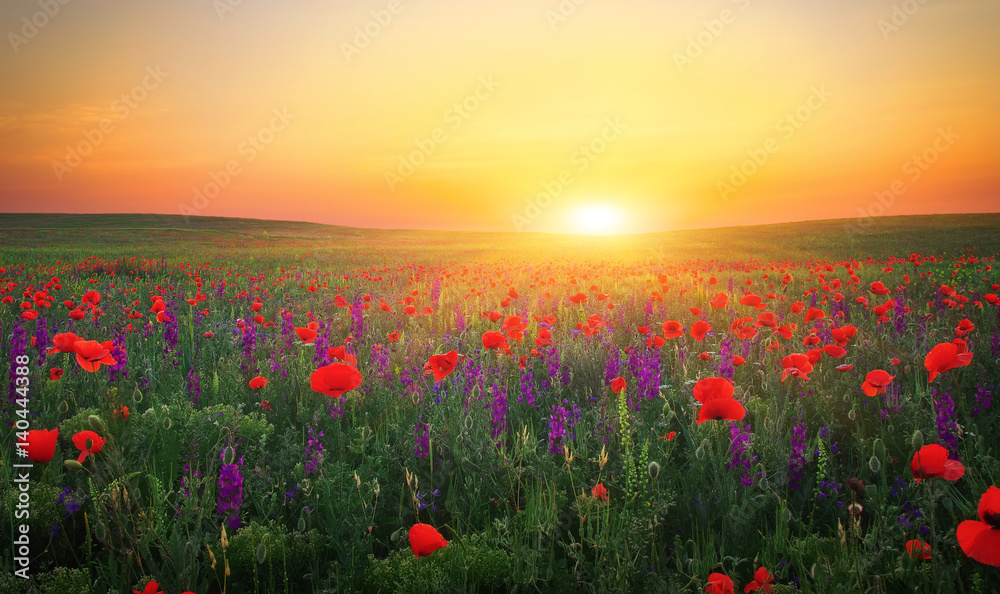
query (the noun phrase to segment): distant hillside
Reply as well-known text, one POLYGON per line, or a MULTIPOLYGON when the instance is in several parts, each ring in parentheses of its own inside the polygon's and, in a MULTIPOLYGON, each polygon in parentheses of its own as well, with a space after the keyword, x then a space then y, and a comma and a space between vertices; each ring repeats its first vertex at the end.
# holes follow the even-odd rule
POLYGON ((91 214, 47 213, 0 213, 0 226, 10 229, 21 228, 30 229, 109 228, 120 229, 206 229, 235 232, 254 231, 330 231, 347 229, 348 228, 307 222, 224 217, 194 216, 186 218, 181 215, 147 214, 91 214))
POLYGON ((672 231, 618 236, 592 236, 533 233, 370 229, 292 221, 144 214, 0 214, 0 266, 6 261, 61 259, 73 260, 97 254, 106 259, 138 256, 203 260, 271 258, 295 255, 318 262, 390 257, 394 255, 419 263, 496 258, 542 263, 555 258, 601 260, 610 259, 684 261, 695 259, 720 261, 837 259, 900 256, 916 252, 926 255, 952 255, 966 253, 1000 258, 1000 213, 879 217, 862 226, 855 218, 751 226, 672 231))

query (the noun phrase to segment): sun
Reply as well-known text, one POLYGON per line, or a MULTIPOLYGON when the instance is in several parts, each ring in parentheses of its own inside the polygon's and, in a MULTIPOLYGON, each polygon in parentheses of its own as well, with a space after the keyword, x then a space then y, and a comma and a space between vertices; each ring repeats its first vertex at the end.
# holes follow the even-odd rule
POLYGON ((615 206, 607 204, 588 204, 577 207, 572 213, 570 227, 572 233, 600 235, 608 235, 620 233, 625 219, 623 211, 615 206))

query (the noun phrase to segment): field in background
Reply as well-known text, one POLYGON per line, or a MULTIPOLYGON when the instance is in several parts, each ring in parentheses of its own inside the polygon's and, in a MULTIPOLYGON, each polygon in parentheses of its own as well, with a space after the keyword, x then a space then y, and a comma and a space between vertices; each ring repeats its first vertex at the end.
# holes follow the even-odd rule
MULTIPOLYGON (((0 214, 0 377, 4 377, 0 533, 14 534, 14 484, 17 357, 29 358, 31 429, 60 429, 53 459, 31 469, 32 586, 42 593, 142 591, 151 580, 167 593, 270 592, 704 592, 714 574, 728 575, 740 593, 767 567, 774 592, 1000 592, 1000 570, 966 555, 956 533, 962 521, 976 520, 980 496, 1000 480, 1000 306, 997 297, 1000 214, 884 217, 866 228, 841 220, 610 237, 359 229, 293 222, 180 216, 0 214), (729 381, 744 416, 699 422, 695 386, 709 377, 729 381), (964 477, 913 479, 910 459, 928 444, 941 444, 964 468, 964 477), (931 348, 961 337, 974 357, 931 381, 924 361, 931 348), (314 372, 339 364, 360 372, 362 383, 336 398, 316 390, 314 372), (73 350, 48 354, 57 334, 73 332, 112 359, 91 373, 73 350), (450 543, 424 558, 413 555, 410 528, 417 522, 435 526, 450 543), (431 357, 454 351, 462 356, 439 383, 430 372, 431 357), (86 443, 73 436, 90 430, 107 443, 74 466, 86 443), (861 386, 876 369, 893 377, 870 397, 861 386), (910 557, 907 541, 927 542, 929 559, 910 557)), ((12 550, 0 544, 0 592, 26 593, 27 584, 10 577, 12 550)))

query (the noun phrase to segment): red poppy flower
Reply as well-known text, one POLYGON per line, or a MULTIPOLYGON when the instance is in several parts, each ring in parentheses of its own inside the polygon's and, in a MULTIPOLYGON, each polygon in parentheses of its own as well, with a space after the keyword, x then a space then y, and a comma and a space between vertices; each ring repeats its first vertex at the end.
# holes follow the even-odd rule
POLYGON ((70 331, 69 333, 58 333, 53 338, 53 347, 49 349, 48 354, 52 354, 57 352, 70 353, 75 352, 75 343, 83 339, 70 331))
POLYGON ((665 345, 665 341, 663 337, 657 336, 651 336, 646 343, 648 347, 655 348, 659 348, 665 345))
POLYGON ((711 307, 714 309, 720 309, 725 307, 728 302, 728 296, 724 293, 720 293, 722 292, 716 294, 714 298, 710 302, 711 307))
POLYGON ((710 360, 712 355, 707 352, 703 352, 698 356, 700 360, 710 360))
POLYGON ((536 347, 547 346, 552 344, 551 337, 551 331, 547 328, 539 328, 538 334, 535 340, 536 347))
POLYGON ((840 372, 845 372, 850 371, 854 368, 853 364, 844 364, 837 366, 835 369, 840 372))
POLYGON ((607 490, 602 483, 598 483, 592 488, 591 492, 594 497, 600 500, 605 501, 609 501, 609 495, 607 490))
POLYGON ((806 313, 804 321, 807 323, 812 321, 812 320, 824 318, 826 313, 817 308, 810 308, 806 313))
POLYGON ((327 353, 329 360, 338 360, 346 362, 346 348, 343 346, 339 346, 337 347, 329 347, 327 353))
POLYGON ((333 363, 319 368, 312 373, 310 378, 311 388, 316 391, 338 399, 342 394, 358 387, 364 378, 356 368, 343 363, 333 363))
POLYGON ((611 380, 610 386, 614 394, 619 394, 626 389, 626 383, 624 379, 620 376, 611 380))
POLYGON ((881 296, 885 295, 891 292, 889 288, 886 287, 882 281, 876 281, 871 284, 869 288, 870 292, 876 295, 881 296))
POLYGON ((842 358, 846 355, 847 351, 842 347, 838 345, 824 345, 823 349, 829 357, 838 358, 842 358))
POLYGON ((50 381, 57 381, 61 378, 64 373, 64 370, 60 368, 52 368, 50 371, 50 381))
POLYGON ((895 376, 891 376, 885 370, 877 369, 868 373, 862 387, 862 389, 865 395, 871 397, 884 393, 887 386, 891 384, 895 376))
POLYGON ((101 365, 114 365, 118 362, 110 356, 110 352, 113 348, 113 341, 105 341, 103 344, 96 341, 90 341, 80 340, 75 343, 75 350, 77 354, 77 362, 83 369, 89 372, 95 372, 99 369, 101 365))
POLYGON ((93 431, 89 430, 85 430, 77 433, 73 436, 73 443, 81 452, 78 457, 77 462, 82 464, 87 457, 91 454, 98 454, 102 449, 106 442, 103 438, 93 431))
POLYGON ((142 592, 137 590, 133 590, 133 594, 163 594, 158 585, 157 581, 149 581, 142 592))
POLYGON ((726 575, 718 573, 711 573, 708 579, 708 582, 705 588, 705 592, 709 594, 733 594, 735 586, 733 581, 726 575))
POLYGON ((784 357, 782 361, 783 372, 781 380, 783 383, 788 376, 795 376, 800 377, 806 380, 810 379, 808 375, 812 370, 814 366, 810 363, 808 355, 795 353, 784 357))
POLYGON ((455 369, 458 359, 458 355, 457 351, 453 350, 445 354, 434 355, 429 358, 428 365, 434 376, 436 382, 440 382, 451 373, 455 369))
POLYGON ((203 334, 203 336, 206 338, 210 338, 214 337, 214 332, 210 331, 208 331, 203 334))
POLYGON ((711 400, 719 398, 732 398, 734 394, 734 386, 728 379, 721 377, 710 377, 698 381, 694 387, 693 394, 696 400, 704 404, 711 400))
POLYGON ((698 342, 702 342, 707 332, 711 331, 711 326, 707 321, 699 320, 692 324, 690 332, 692 337, 698 342))
POLYGON ((740 304, 754 307, 757 309, 762 309, 766 307, 762 302, 762 298, 752 293, 748 293, 738 301, 740 304))
POLYGON ((56 447, 59 430, 58 428, 50 430, 31 430, 27 432, 27 440, 18 439, 18 447, 27 452, 27 456, 31 461, 39 463, 47 463, 51 461, 56 447))
POLYGON ((680 322, 671 320, 664 322, 662 328, 665 339, 671 339, 676 338, 682 335, 684 330, 683 326, 680 322))
POLYGON ((417 523, 409 530, 408 535, 413 553, 418 557, 424 557, 443 547, 447 546, 448 542, 443 537, 435 528, 427 524, 421 523, 417 523))
POLYGON ((970 364, 973 356, 968 350, 967 343, 960 339, 956 339, 949 343, 942 343, 937 345, 926 355, 924 364, 929 373, 929 382, 933 382, 937 375, 946 371, 970 364))
POLYGON ((762 312, 754 323, 755 327, 763 327, 774 328, 779 324, 776 315, 772 312, 762 312))
POLYGON ((307 344, 311 344, 314 342, 318 332, 314 329, 306 327, 301 328, 297 327, 295 331, 301 341, 307 344))
POLYGON ((972 332, 975 328, 973 324, 968 318, 961 320, 955 330, 958 337, 963 337, 972 332))
POLYGON ((949 453, 947 449, 937 444, 930 444, 922 447, 914 456, 911 462, 911 475, 917 482, 925 478, 939 477, 949 481, 956 481, 964 475, 965 471, 963 463, 948 458, 949 453))
POLYGON ((669 441, 673 441, 675 439, 676 435, 676 431, 670 431, 672 432, 668 432, 665 436, 661 437, 661 439, 665 439, 669 441))
POLYGON ((502 349, 506 347, 506 337, 503 333, 495 331, 486 331, 482 337, 482 343, 484 348, 489 349, 502 349))
POLYGON ((967 520, 960 523, 957 530, 957 538, 962 549, 969 557, 979 562, 1000 568, 1000 489, 991 485, 981 497, 978 507, 979 521, 967 520))
POLYGON ((931 559, 931 548, 929 544, 915 539, 906 541, 905 545, 905 549, 908 555, 909 555, 913 558, 921 560, 927 560, 931 559))
POLYGON ((257 376, 250 380, 249 385, 250 389, 258 390, 268 385, 269 381, 268 379, 262 376, 257 376))
POLYGON ((400 339, 400 335, 397 330, 392 332, 387 334, 387 339, 391 342, 396 342, 400 339))
POLYGON ((856 335, 857 330, 852 324, 838 328, 834 328, 830 330, 831 334, 836 342, 841 346, 846 346, 850 339, 856 335))
POLYGON ((744 592, 747 593, 761 589, 766 592, 771 592, 771 583, 774 579, 774 575, 769 573, 765 567, 761 567, 754 573, 754 580, 747 584, 744 589, 744 592))
POLYGON ((710 420, 723 420, 738 421, 743 419, 746 413, 745 409, 739 402, 732 398, 715 398, 708 401, 700 407, 697 424, 710 420))
POLYGON ((696 317, 701 316, 702 312, 701 308, 696 307, 692 307, 688 309, 692 315, 696 317))
POLYGON ((122 418, 123 420, 127 420, 130 412, 128 406, 123 405, 115 410, 113 414, 115 418, 122 418))
POLYGON ((581 292, 568 298, 573 303, 579 305, 587 303, 587 296, 581 292))
POLYGON ((735 368, 742 365, 746 363, 746 362, 745 358, 739 355, 735 355, 732 362, 735 368))

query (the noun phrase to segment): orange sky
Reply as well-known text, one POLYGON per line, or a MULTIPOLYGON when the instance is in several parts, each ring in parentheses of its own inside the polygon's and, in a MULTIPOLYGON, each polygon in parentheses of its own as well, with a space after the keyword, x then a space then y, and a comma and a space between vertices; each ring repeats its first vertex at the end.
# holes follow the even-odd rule
POLYGON ((295 219, 353 226, 575 232, 581 209, 613 205, 621 225, 593 229, 631 232, 884 214, 1000 211, 1000 4, 993 0, 841 0, 821 3, 796 0, 504 0, 379 0, 347 3, 313 0, 173 0, 169 2, 57 2, 44 14, 44 2, 11 0, 0 3, 0 26, 7 41, 0 53, 0 207, 11 212, 146 212, 295 219))

